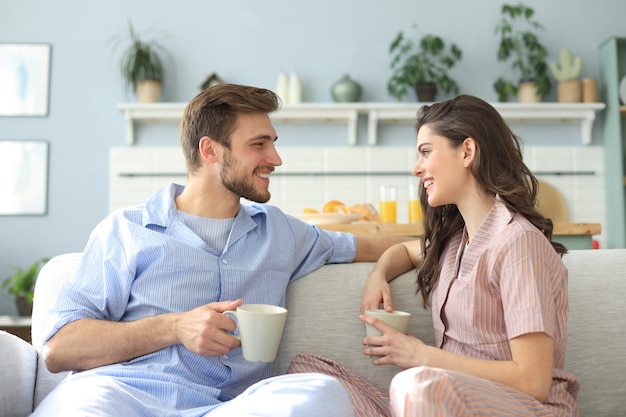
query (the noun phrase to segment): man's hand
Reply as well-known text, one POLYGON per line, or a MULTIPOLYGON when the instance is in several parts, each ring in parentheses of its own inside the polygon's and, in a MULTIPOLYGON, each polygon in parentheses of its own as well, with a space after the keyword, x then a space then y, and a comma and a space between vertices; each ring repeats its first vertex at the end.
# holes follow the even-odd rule
POLYGON ((227 301, 211 303, 197 308, 185 313, 180 314, 175 325, 175 331, 178 339, 188 350, 202 356, 222 356, 240 345, 240 341, 228 333, 236 330, 236 323, 229 317, 222 314, 224 311, 233 310, 242 303, 241 299, 233 301, 227 301))

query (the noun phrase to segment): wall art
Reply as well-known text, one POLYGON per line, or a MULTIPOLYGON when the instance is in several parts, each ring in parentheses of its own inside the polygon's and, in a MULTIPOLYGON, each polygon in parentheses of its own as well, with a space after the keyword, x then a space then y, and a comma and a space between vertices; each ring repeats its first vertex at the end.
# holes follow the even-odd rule
POLYGON ((45 215, 47 211, 48 165, 48 154, 49 142, 40 140, 0 140, 0 215, 45 215))
POLYGON ((50 75, 51 46, 47 44, 36 44, 2 43, 0 47, 0 116, 22 116, 43 117, 48 115, 50 75))

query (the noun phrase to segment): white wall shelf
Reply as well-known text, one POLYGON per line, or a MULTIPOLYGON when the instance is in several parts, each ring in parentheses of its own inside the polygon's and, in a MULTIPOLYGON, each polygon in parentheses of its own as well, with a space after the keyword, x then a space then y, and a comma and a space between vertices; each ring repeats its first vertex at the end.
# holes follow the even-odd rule
MULTIPOLYGON (((376 145, 378 141, 377 135, 378 125, 382 123, 404 123, 413 121, 417 111, 423 103, 303 103, 295 105, 287 105, 271 115, 272 120, 279 122, 302 122, 347 123, 347 143, 354 146, 357 142, 357 124, 359 115, 366 115, 368 124, 367 140, 369 145, 376 145)), ((526 123, 548 122, 559 123, 580 123, 581 143, 588 146, 591 142, 592 127, 597 113, 605 108, 605 103, 491 103, 500 113, 505 120, 526 123)), ((135 144, 134 127, 136 123, 166 122, 179 123, 187 103, 120 103, 117 107, 124 115, 126 123, 126 140, 129 145, 135 144)))

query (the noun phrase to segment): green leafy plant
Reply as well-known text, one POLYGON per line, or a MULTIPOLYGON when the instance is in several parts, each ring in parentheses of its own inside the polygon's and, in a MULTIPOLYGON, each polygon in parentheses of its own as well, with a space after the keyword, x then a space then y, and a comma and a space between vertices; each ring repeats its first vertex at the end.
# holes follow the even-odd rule
POLYGON ((122 52, 119 63, 121 74, 125 81, 127 88, 130 87, 135 91, 138 83, 147 80, 153 80, 161 83, 163 79, 163 67, 161 58, 158 51, 167 54, 167 50, 155 39, 145 40, 135 29, 132 23, 128 21, 128 35, 119 36, 113 39, 116 49, 120 43, 131 41, 122 52))
POLYGON ((20 297, 24 297, 27 303, 32 306, 35 283, 39 272, 42 266, 49 261, 49 258, 41 258, 27 268, 23 268, 15 266, 10 266, 15 272, 14 274, 4 279, 2 286, 8 294, 12 295, 16 300, 20 297))
POLYGON ((523 82, 532 81, 536 87, 538 95, 544 98, 551 90, 552 86, 548 72, 547 55, 547 50, 540 41, 535 31, 543 30, 543 26, 534 19, 534 9, 521 3, 515 5, 504 4, 501 9, 502 18, 495 30, 500 38, 497 54, 498 61, 505 62, 509 60, 512 70, 518 74, 518 78, 514 81, 507 80, 500 76, 493 85, 498 96, 498 100, 502 102, 508 101, 509 97, 517 94, 519 85, 523 82))
MULTIPOLYGON (((442 38, 436 35, 428 34, 421 37, 408 37, 404 31, 400 31, 390 44, 391 64, 392 74, 388 82, 387 87, 389 93, 399 101, 407 94, 409 89, 414 89, 420 83, 432 83, 446 93, 453 93, 458 94, 459 88, 455 80, 449 76, 449 70, 455 66, 462 58, 462 51, 456 44, 452 43, 448 46, 442 38)), ((417 30, 417 25, 413 25, 413 29, 417 30)))

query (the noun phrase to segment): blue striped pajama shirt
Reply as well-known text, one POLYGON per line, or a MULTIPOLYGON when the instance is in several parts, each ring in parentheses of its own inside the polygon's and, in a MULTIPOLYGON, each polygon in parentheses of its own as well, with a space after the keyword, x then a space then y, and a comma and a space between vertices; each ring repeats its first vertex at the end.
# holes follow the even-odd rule
MULTIPOLYGON (((352 262, 356 252, 356 241, 353 235, 323 231, 285 214, 276 207, 258 204, 242 205, 235 219, 225 248, 222 253, 217 253, 188 228, 178 216, 174 199, 183 189, 181 185, 171 184, 153 195, 142 205, 114 212, 101 222, 91 234, 76 272, 62 288, 54 309, 47 315, 44 340, 48 339, 65 324, 83 318, 117 321, 131 321, 150 316, 173 312, 183 312, 211 302, 242 298, 244 303, 263 303, 284 306, 287 284, 328 263, 352 262)), ((219 403, 237 396, 251 385, 271 375, 271 364, 245 362, 239 347, 223 357, 202 357, 190 352, 181 345, 175 345, 123 363, 76 373, 61 384, 74 384, 76 397, 67 399, 69 405, 80 396, 105 392, 91 401, 118 411, 117 415, 202 415, 219 403), (122 404, 114 403, 117 390, 124 390, 138 401, 129 407, 138 409, 126 414, 122 404), (190 411, 168 414, 168 408, 190 411)), ((45 401, 41 413, 45 415, 45 401)))

